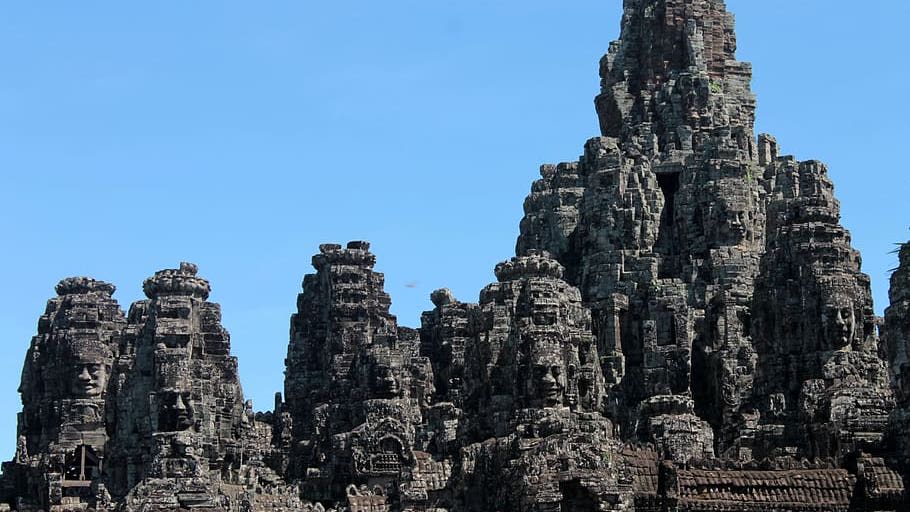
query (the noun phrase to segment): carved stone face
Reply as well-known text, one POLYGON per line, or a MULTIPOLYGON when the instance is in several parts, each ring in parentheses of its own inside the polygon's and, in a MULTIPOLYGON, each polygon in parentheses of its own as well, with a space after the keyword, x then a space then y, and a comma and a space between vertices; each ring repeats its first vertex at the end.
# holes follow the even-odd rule
POLYGON ((74 396, 81 398, 96 398, 102 396, 106 385, 108 372, 107 367, 104 363, 86 362, 77 362, 73 367, 72 392, 74 396))
POLYGON ((752 221, 750 213, 746 211, 740 206, 738 207, 728 206, 721 209, 719 213, 717 238, 719 242, 732 244, 736 244, 750 238, 750 234, 752 227, 752 221))
POLYGON ((558 319, 558 313, 554 308, 536 307, 533 313, 532 318, 534 324, 539 327, 546 326, 552 326, 556 324, 558 319))
POLYGON ((163 394, 159 407, 159 430, 163 432, 183 431, 188 429, 193 425, 194 413, 190 398, 187 393, 173 392, 163 394))
POLYGON ((399 396, 401 389, 400 380, 395 369, 388 365, 382 364, 377 364, 374 370, 374 389, 379 397, 391 398, 399 396))
POLYGON ((840 349, 849 346, 853 338, 855 329, 855 316, 852 304, 846 301, 825 305, 822 312, 822 317, 823 333, 825 337, 825 342, 835 349, 840 349))
POLYGON ((540 400, 542 407, 557 407, 562 405, 566 384, 566 368, 558 353, 545 353, 533 358, 529 386, 530 397, 540 400))
POLYGON ((543 328, 555 326, 559 320, 559 312, 558 299, 551 288, 540 283, 531 282, 527 291, 527 298, 528 300, 526 312, 529 315, 534 326, 538 328, 543 328))

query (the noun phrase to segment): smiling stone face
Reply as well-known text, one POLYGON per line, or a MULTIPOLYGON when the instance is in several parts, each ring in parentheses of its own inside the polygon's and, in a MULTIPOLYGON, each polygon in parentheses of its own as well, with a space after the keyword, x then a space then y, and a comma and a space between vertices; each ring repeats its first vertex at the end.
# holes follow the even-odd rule
POLYGON ((751 241, 754 237, 753 231, 755 222, 753 209, 751 203, 747 197, 737 195, 719 201, 709 219, 714 227, 714 239, 721 245, 737 245, 745 241, 751 241))
POLYGON ((72 392, 75 397, 84 398, 96 398, 103 395, 107 381, 108 373, 107 365, 102 362, 80 361, 73 365, 72 370, 72 392))
POLYGON ((535 336, 527 341, 525 358, 522 371, 517 374, 518 379, 523 379, 522 392, 525 398, 524 406, 529 407, 552 408, 564 405, 567 386, 568 369, 565 361, 563 349, 557 341, 540 336, 535 336))
POLYGON ((359 377, 359 385, 364 393, 364 398, 388 400, 400 398, 407 393, 409 384, 408 371, 401 355, 396 353, 393 349, 387 346, 375 346, 364 348, 357 358, 356 364, 359 377))
POLYGON ((534 362, 532 368, 532 381, 531 379, 532 396, 537 397, 542 403, 542 407, 556 407, 561 405, 565 389, 565 370, 561 361, 556 361, 555 358, 546 357, 534 362))
POLYGON ((603 380, 591 331, 590 312, 583 306, 579 291, 562 279, 563 269, 547 252, 532 252, 499 264, 496 272, 501 284, 487 288, 490 295, 481 297, 484 301, 514 304, 509 329, 491 375, 496 404, 491 407, 508 415, 525 409, 568 409, 574 411, 589 411, 598 409, 603 386, 603 380), (494 299, 493 292, 501 295, 494 299))
POLYGON ((822 332, 824 337, 823 342, 834 349, 842 349, 850 345, 853 339, 855 332, 855 314, 853 304, 849 299, 843 298, 830 301, 823 305, 821 314, 822 332))
POLYGON ((747 212, 737 209, 730 209, 726 218, 726 222, 721 225, 721 234, 728 240, 736 242, 740 241, 746 237, 748 230, 748 223, 750 222, 747 212))
POLYGON ((857 290, 856 284, 853 279, 837 277, 827 279, 821 283, 818 310, 819 317, 817 317, 820 348, 824 350, 844 350, 863 338, 862 326, 863 318, 863 293, 857 290), (858 321, 860 332, 856 333, 858 321))
POLYGON ((376 394, 378 398, 395 398, 399 396, 401 392, 401 388, 399 376, 399 372, 389 364, 384 364, 380 363, 375 366, 373 370, 373 383, 376 394))
POLYGON ((71 340, 65 346, 64 352, 69 362, 63 383, 73 399, 96 399, 105 396, 113 358, 112 350, 104 344, 88 340, 71 340))
POLYGON ((194 411, 190 397, 188 393, 178 392, 174 391, 162 393, 160 397, 158 415, 158 429, 162 432, 174 432, 187 430, 193 426, 194 411))

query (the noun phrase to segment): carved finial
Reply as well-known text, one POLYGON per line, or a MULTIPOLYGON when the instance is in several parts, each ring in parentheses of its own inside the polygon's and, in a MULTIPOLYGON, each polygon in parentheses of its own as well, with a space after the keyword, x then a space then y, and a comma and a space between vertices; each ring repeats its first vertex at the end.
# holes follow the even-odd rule
POLYGON ((211 288, 208 281, 196 276, 198 269, 197 265, 185 262, 181 262, 178 269, 167 269, 156 272, 153 276, 145 280, 143 284, 143 290, 150 299, 168 295, 181 296, 191 296, 206 300, 209 295, 211 288))
POLYGON ((101 293, 109 296, 113 294, 116 288, 113 284, 87 277, 70 277, 62 280, 56 285, 55 289, 58 295, 66 295, 96 293, 101 293))
POLYGON ((431 300, 433 304, 437 307, 441 307, 448 304, 456 302, 456 300, 452 292, 447 288, 442 288, 436 290, 431 293, 431 300))
POLYGON ((347 244, 346 248, 342 248, 341 244, 328 243, 320 245, 320 253, 312 257, 312 264, 317 270, 321 270, 324 266, 333 264, 361 266, 372 268, 376 260, 375 255, 369 252, 370 244, 365 241, 352 241, 347 244))
POLYGON ((180 272, 188 275, 195 276, 198 271, 198 266, 195 264, 187 262, 181 262, 179 266, 180 272))
POLYGON ((496 267, 494 272, 497 278, 500 282, 515 280, 528 277, 545 277, 557 279, 562 279, 564 272, 563 266, 551 256, 549 252, 538 250, 530 250, 523 256, 512 258, 511 260, 499 263, 496 267))

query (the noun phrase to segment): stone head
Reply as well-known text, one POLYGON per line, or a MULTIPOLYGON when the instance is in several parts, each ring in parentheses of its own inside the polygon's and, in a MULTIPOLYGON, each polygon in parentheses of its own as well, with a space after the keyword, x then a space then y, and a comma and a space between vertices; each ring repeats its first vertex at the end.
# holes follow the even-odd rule
POLYGON ((396 369, 389 365, 385 364, 380 364, 375 367, 374 374, 374 382, 378 396, 390 398, 399 396, 401 389, 399 373, 396 369))
POLYGON ((537 340, 530 343, 525 374, 525 394, 529 401, 528 405, 546 408, 562 406, 566 392, 569 369, 566 363, 563 352, 559 343, 537 340))
POLYGON ((734 245, 752 239, 754 217, 749 199, 742 195, 735 195, 719 201, 714 213, 712 222, 715 227, 716 242, 722 245, 734 245))
POLYGON ((727 220, 724 226, 728 239, 737 241, 745 239, 748 233, 750 220, 748 212, 742 209, 732 209, 728 211, 727 220))
POLYGON ((173 390, 163 392, 158 394, 158 430, 161 432, 174 432, 188 430, 193 426, 194 416, 194 409, 191 398, 189 393, 180 391, 173 390))
POLYGON ((68 365, 68 370, 66 378, 71 395, 76 398, 101 398, 105 393, 112 362, 112 352, 105 344, 95 341, 74 341, 67 347, 66 354, 68 365))
POLYGON ((402 382, 402 368, 403 364, 400 358, 394 356, 388 348, 375 347, 367 350, 366 358, 369 393, 372 398, 391 399, 400 397, 405 386, 402 382))
POLYGON ((73 373, 75 377, 73 384, 73 394, 78 397, 91 398, 101 397, 104 393, 108 375, 108 367, 103 363, 83 361, 76 363, 73 369, 73 373))
POLYGON ((846 348, 850 346, 855 336, 857 316, 856 312, 858 304, 855 298, 855 284, 852 279, 831 279, 821 283, 820 313, 821 337, 821 342, 824 347, 837 350, 846 348))
POLYGON ((855 315, 852 303, 839 304, 833 303, 823 305, 822 316, 822 323, 825 340, 832 348, 839 349, 849 346, 854 336, 855 328, 855 315))

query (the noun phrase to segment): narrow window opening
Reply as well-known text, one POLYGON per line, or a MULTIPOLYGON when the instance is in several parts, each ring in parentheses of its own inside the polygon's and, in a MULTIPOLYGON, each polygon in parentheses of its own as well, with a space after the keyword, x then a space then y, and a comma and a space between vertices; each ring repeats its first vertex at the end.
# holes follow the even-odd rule
POLYGON ((662 215, 663 219, 671 220, 675 217, 674 206, 675 196, 679 188, 679 172, 672 172, 668 173, 661 173, 657 175, 657 179, 665 200, 664 210, 662 215))
POLYGON ((675 224, 676 196, 679 189, 679 172, 670 172, 657 174, 657 180, 664 199, 664 206, 661 214, 656 251, 663 256, 659 271, 659 277, 663 278, 675 276, 678 272, 678 261, 679 249, 675 224))

